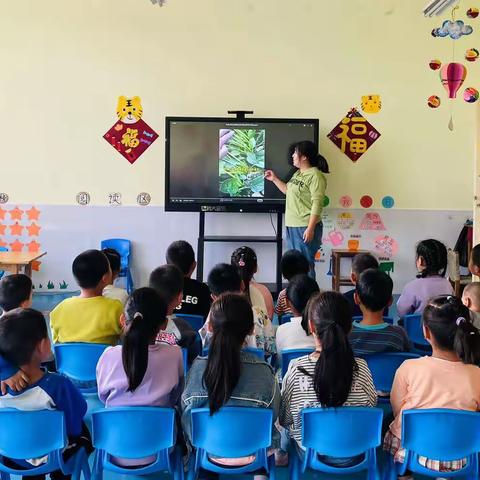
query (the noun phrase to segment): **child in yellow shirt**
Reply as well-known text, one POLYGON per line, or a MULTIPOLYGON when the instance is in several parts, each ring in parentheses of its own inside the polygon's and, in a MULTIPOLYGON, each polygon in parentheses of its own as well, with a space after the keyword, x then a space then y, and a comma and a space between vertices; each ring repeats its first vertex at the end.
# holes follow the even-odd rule
POLYGON ((102 293, 105 286, 111 283, 111 270, 107 257, 100 250, 87 250, 76 257, 72 266, 73 274, 81 290, 80 296, 69 298, 61 302, 50 314, 50 324, 54 343, 80 342, 95 343, 114 345, 118 343, 121 331, 120 318, 123 308, 122 304, 119 300, 103 297, 102 293))

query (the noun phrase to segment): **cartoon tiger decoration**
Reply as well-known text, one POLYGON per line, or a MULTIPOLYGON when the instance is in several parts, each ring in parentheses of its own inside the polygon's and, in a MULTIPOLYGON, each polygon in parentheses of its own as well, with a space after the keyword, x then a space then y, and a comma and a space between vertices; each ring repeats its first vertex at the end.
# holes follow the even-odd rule
POLYGON ((381 110, 382 106, 380 95, 369 95, 365 96, 362 96, 361 100, 361 104, 362 110, 366 113, 377 113, 381 110))
POLYGON ((140 97, 136 96, 129 98, 124 97, 126 96, 121 96, 118 98, 117 109, 117 115, 122 122, 126 124, 132 124, 136 122, 141 119, 143 112, 141 101, 140 97))

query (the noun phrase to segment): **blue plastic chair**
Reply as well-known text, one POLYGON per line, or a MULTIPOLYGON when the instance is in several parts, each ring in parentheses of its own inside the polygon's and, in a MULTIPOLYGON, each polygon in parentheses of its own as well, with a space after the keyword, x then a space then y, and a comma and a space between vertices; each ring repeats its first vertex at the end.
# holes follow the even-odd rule
POLYGON ((477 412, 473 412, 445 409, 421 409, 417 410, 405 410, 402 415, 402 446, 407 450, 404 464, 394 463, 392 455, 388 455, 384 478, 396 480, 397 475, 402 475, 407 469, 413 472, 430 477, 437 477, 452 478, 459 477, 470 480, 479 479, 479 471, 478 456, 480 452, 480 416, 477 412), (449 472, 441 472, 428 469, 418 463, 418 456, 444 461, 466 459, 466 466, 460 470, 449 472))
MULTIPOLYGON (((383 319, 384 322, 390 324, 394 325, 394 321, 392 317, 384 316, 383 319)), ((355 316, 351 318, 353 319, 351 320, 356 321, 360 321, 364 318, 361 316, 355 316)))
POLYGON ((423 324, 421 315, 406 315, 404 318, 404 327, 411 342, 413 346, 413 351, 421 355, 430 355, 432 351, 430 345, 423 335, 423 330, 422 326, 423 324))
POLYGON ((184 377, 186 377, 188 372, 188 349, 186 348, 182 348, 183 365, 184 369, 184 377))
POLYGON ((117 407, 98 410, 92 412, 92 430, 93 444, 96 450, 92 470, 92 476, 94 480, 102 480, 104 470, 126 475, 144 475, 166 471, 173 475, 173 479, 183 479, 183 465, 180 447, 176 448, 175 423, 175 409, 152 407, 117 407), (133 467, 122 467, 112 461, 112 457, 128 459, 140 459, 151 456, 156 458, 150 464, 133 467))
POLYGON ((296 451, 292 448, 290 460, 290 479, 296 480, 309 469, 326 473, 347 475, 367 470, 369 480, 380 479, 376 454, 376 449, 381 443, 381 431, 383 415, 383 410, 379 408, 359 407, 342 407, 328 409, 316 408, 307 408, 302 411, 302 444, 306 449, 302 464, 296 451), (319 454, 339 458, 355 457, 364 454, 364 459, 359 463, 350 467, 336 467, 328 465, 321 460, 319 454))
MULTIPOLYGON (((405 360, 419 358, 420 356, 414 353, 402 352, 385 352, 387 353, 382 353, 367 355, 363 357, 366 361, 371 372, 376 390, 383 392, 391 392, 393 381, 396 371, 405 360)), ((390 397, 388 396, 378 396, 378 403, 390 403, 390 397)))
POLYGON ((295 359, 310 354, 315 350, 312 348, 308 349, 291 349, 283 350, 281 354, 282 370, 282 378, 284 377, 288 369, 290 362, 295 359))
POLYGON ((272 431, 273 415, 270 409, 242 407, 224 407, 212 416, 207 408, 193 409, 191 413, 192 445, 196 449, 195 456, 190 462, 188 478, 191 480, 196 479, 200 468, 215 473, 227 475, 235 475, 252 473, 260 469, 265 469, 270 479, 275 479, 275 460, 273 454, 268 457, 268 450, 272 442, 272 431), (210 460, 210 456, 229 458, 236 458, 248 456, 255 454, 255 460, 248 465, 235 467, 231 466, 222 466, 210 460))
POLYGON ((51 410, 23 411, 7 408, 9 409, 0 409, 0 470, 2 480, 10 480, 10 475, 23 476, 44 475, 60 469, 65 475, 72 475, 72 480, 79 480, 83 471, 85 480, 89 480, 91 476, 86 450, 82 448, 66 461, 63 460, 62 453, 68 442, 63 412, 51 410), (48 454, 48 460, 43 464, 26 470, 5 465, 5 458, 23 460, 42 457, 48 454))
MULTIPOLYGON (((247 352, 252 354, 265 361, 265 354, 264 350, 259 348, 248 347, 243 349, 244 352, 247 352)), ((209 348, 203 348, 202 353, 202 357, 208 356, 209 352, 209 348)))
POLYGON ((196 315, 184 314, 178 313, 180 314, 175 314, 176 316, 184 319, 190 324, 192 328, 196 331, 200 330, 203 326, 205 322, 205 321, 204 317, 200 315, 196 315))
MULTIPOLYGON (((0 252, 3 252, 8 251, 8 248, 4 247, 5 246, 0 246, 0 252)), ((2 278, 5 273, 5 271, 1 270, 0 273, 0 279, 2 278)))
POLYGON ((116 250, 120 254, 121 258, 121 269, 118 277, 126 277, 127 285, 127 291, 130 295, 134 288, 133 280, 130 269, 131 244, 130 240, 124 239, 115 238, 113 239, 107 239, 101 241, 101 249, 107 248, 111 248, 116 250))
MULTIPOLYGON (((99 359, 103 352, 110 345, 86 343, 60 343, 54 345, 54 349, 57 371, 72 379, 75 382, 96 382, 96 367, 99 359)), ((85 388, 78 387, 82 394, 89 394, 97 392, 97 386, 93 387, 85 388)))
POLYGON ((285 314, 278 317, 279 325, 282 325, 286 323, 290 322, 293 317, 293 315, 289 314, 285 314))

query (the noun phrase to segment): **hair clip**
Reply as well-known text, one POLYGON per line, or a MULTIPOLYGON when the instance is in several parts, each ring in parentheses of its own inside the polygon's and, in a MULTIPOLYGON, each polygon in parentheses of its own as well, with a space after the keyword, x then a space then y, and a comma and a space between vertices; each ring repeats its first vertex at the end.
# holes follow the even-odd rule
POLYGON ((142 313, 137 311, 137 313, 136 311, 133 317, 133 319, 137 319, 138 318, 143 319, 143 315, 142 313))
POLYGON ((240 257, 238 265, 241 267, 245 267, 246 263, 245 265, 244 254, 242 253, 240 257))
POLYGON ((466 319, 463 317, 458 317, 456 321, 456 325, 459 326, 464 323, 466 323, 466 319))

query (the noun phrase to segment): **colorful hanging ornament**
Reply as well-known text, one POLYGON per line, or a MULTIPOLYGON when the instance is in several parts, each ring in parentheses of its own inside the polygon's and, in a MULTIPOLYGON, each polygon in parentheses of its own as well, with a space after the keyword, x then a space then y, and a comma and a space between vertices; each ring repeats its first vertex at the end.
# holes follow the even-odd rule
POLYGON ((478 8, 474 7, 470 8, 469 8, 466 13, 467 17, 474 19, 477 18, 480 12, 478 8))
POLYGON ((440 71, 440 77, 442 84, 447 92, 450 99, 455 99, 458 91, 462 85, 465 79, 467 74, 467 70, 465 66, 460 63, 453 62, 443 66, 440 71))
POLYGON ((479 51, 475 48, 472 48, 467 50, 465 55, 465 59, 470 62, 474 62, 478 59, 479 55, 479 51))
POLYGON ((464 94, 464 98, 465 102, 470 103, 475 103, 479 98, 479 91, 473 87, 469 87, 465 89, 464 94))
POLYGON ((437 59, 434 59, 430 61, 429 64, 430 69, 435 71, 436 70, 440 69, 441 65, 442 65, 441 61, 437 59))
POLYGON ((440 106, 441 102, 440 98, 438 96, 434 95, 433 95, 428 98, 428 106, 431 108, 437 108, 440 106))

